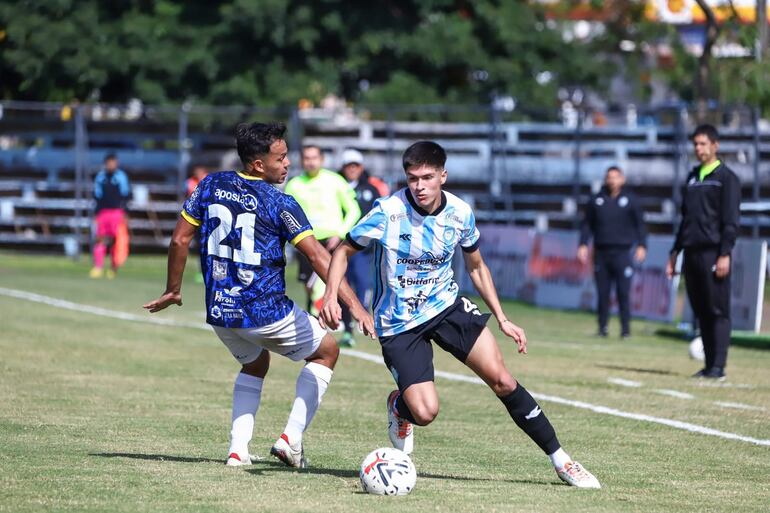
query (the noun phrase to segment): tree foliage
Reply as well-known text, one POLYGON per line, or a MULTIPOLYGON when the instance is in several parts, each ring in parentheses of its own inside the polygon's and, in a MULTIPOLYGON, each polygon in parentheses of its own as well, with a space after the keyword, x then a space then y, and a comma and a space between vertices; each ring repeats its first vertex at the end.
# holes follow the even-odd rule
POLYGON ((603 92, 614 73, 628 73, 630 82, 643 84, 649 73, 640 52, 622 55, 618 49, 619 40, 658 37, 664 31, 642 24, 640 2, 616 0, 618 14, 607 22, 607 32, 582 40, 566 37, 569 25, 551 18, 537 2, 501 0, 384 0, 376 2, 352 2, 341 0, 227 0, 216 2, 195 0, 7 0, 0 4, 0 99, 123 102, 135 97, 149 103, 180 103, 186 101, 220 104, 293 105, 302 98, 317 102, 330 93, 352 101, 375 103, 486 103, 492 95, 510 95, 531 109, 554 109, 559 88, 576 88, 603 92))

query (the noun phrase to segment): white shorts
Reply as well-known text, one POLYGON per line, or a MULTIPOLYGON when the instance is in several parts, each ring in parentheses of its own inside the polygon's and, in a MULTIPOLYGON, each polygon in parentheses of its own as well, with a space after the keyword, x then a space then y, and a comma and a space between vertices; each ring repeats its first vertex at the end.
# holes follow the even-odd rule
POLYGON ((263 349, 285 356, 294 361, 304 360, 316 352, 326 332, 320 325, 317 319, 295 305, 293 310, 285 317, 279 321, 257 328, 227 328, 216 326, 212 326, 215 332, 230 351, 237 361, 243 364, 251 363, 258 358, 263 349))

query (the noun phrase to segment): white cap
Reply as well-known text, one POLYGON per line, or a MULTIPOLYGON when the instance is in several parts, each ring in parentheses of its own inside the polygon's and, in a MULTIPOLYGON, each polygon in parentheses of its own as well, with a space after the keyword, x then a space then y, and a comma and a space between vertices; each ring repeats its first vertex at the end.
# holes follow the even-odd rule
POLYGON ((342 154, 342 166, 354 163, 359 164, 363 164, 363 156, 361 152, 355 149, 346 149, 342 154))

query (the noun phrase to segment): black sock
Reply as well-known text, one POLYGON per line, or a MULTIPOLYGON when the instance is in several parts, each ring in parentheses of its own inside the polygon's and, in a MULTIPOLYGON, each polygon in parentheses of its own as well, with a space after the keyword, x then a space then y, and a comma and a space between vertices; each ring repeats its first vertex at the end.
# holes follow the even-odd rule
POLYGON ((516 389, 507 396, 499 398, 505 406, 514 422, 548 455, 552 454, 559 449, 560 445, 553 427, 534 399, 524 387, 519 383, 516 389))
POLYGON ((400 392, 395 404, 395 408, 397 412, 398 416, 414 424, 417 424, 411 412, 405 402, 401 393, 400 392))

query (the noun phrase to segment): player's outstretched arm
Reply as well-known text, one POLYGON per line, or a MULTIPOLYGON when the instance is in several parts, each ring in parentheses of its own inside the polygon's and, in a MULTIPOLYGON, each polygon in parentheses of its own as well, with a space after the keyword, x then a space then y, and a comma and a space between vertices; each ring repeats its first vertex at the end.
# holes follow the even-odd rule
MULTIPOLYGON (((337 295, 349 306, 353 318, 360 324, 362 330, 366 336, 374 337, 374 325, 372 317, 360 303, 352 289, 344 278, 345 271, 347 267, 347 258, 343 261, 341 270, 335 269, 332 264, 333 260, 332 255, 312 236, 302 239, 295 247, 306 256, 313 269, 326 284, 326 291, 324 297, 324 307, 321 311, 320 318, 323 325, 336 329, 341 318, 341 311, 337 302, 337 295), (326 299, 331 290, 334 295, 334 303, 337 307, 338 315, 324 315, 326 299)), ((350 245, 345 242, 339 245, 334 255, 342 248, 350 245)))
POLYGON ((502 309, 491 274, 481 255, 480 250, 476 250, 468 253, 464 252, 463 254, 467 271, 476 289, 497 320, 501 331, 507 336, 511 338, 517 343, 519 353, 527 354, 527 340, 524 330, 509 320, 502 309))
POLYGON ((173 304, 182 305, 181 289, 182 279, 187 259, 190 243, 195 235, 197 227, 186 220, 181 216, 177 223, 169 245, 167 271, 167 282, 165 292, 157 299, 146 303, 143 307, 153 313, 160 311, 173 304))

